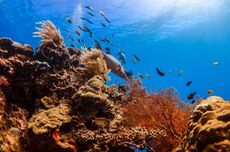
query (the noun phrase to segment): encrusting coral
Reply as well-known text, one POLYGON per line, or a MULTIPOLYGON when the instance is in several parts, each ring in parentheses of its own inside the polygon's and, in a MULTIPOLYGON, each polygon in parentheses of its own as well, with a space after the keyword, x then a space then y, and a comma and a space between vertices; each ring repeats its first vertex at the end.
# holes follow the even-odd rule
POLYGON ((192 116, 190 120, 188 129, 180 146, 179 146, 173 151, 176 152, 182 152, 186 151, 199 152, 216 152, 220 151, 225 152, 230 151, 230 103, 225 101, 221 98, 219 97, 213 96, 201 101, 195 108, 192 116))
POLYGON ((30 129, 36 134, 40 134, 47 133, 50 129, 54 129, 60 127, 63 123, 67 123, 71 121, 71 116, 67 114, 71 113, 70 112, 70 108, 68 104, 62 103, 58 106, 47 110, 42 110, 38 112, 39 113, 33 115, 31 119, 29 120, 28 127, 30 129))

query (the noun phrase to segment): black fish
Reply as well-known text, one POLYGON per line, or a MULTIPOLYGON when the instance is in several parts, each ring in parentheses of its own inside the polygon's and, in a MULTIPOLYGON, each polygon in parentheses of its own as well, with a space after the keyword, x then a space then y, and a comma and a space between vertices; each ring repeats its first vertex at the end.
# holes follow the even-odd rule
POLYGON ((81 38, 81 42, 84 42, 83 38, 82 40, 81 38))
POLYGON ((133 72, 131 71, 127 72, 129 71, 126 71, 126 74, 128 78, 131 78, 133 76, 133 72))
POLYGON ((69 45, 74 48, 74 45, 73 44, 69 45))
POLYGON ((81 43, 81 40, 80 39, 76 40, 79 42, 77 43, 81 43))
POLYGON ((96 42, 95 47, 96 48, 102 50, 102 48, 97 40, 95 38, 95 44, 96 42))
POLYGON ((191 92, 187 97, 188 101, 189 100, 193 99, 195 95, 197 92, 196 90, 195 92, 191 92))
POLYGON ((141 73, 138 73, 138 75, 142 80, 144 78, 141 73))
POLYGON ((107 47, 106 46, 105 50, 110 51, 111 49, 107 47))
POLYGON ((108 38, 104 37, 104 40, 108 43, 112 45, 112 43, 108 38))
POLYGON ((92 39, 92 37, 93 33, 90 29, 85 26, 83 27, 86 29, 86 33, 87 31, 92 39))
POLYGON ((100 12, 99 10, 100 15, 104 17, 105 14, 104 13, 101 9, 100 12))
POLYGON ((112 23, 105 17, 104 18, 108 23, 112 23))
POLYGON ((195 100, 193 100, 192 99, 191 104, 193 104, 197 101, 195 100))
POLYGON ((133 56, 136 60, 140 62, 140 60, 134 53, 133 56))
POLYGON ((103 23, 99 23, 104 27, 105 27, 107 26, 103 23))
POLYGON ((80 35, 80 31, 79 33, 76 29, 75 32, 79 37, 80 35))
POLYGON ((105 40, 103 39, 100 40, 103 42, 105 42, 105 40))
POLYGON ((78 27, 81 31, 86 32, 88 31, 82 26, 78 25, 78 27))
POLYGON ((156 69, 156 70, 160 77, 161 76, 165 76, 165 73, 157 68, 156 69))
POLYGON ((190 86, 192 82, 193 81, 188 81, 186 84, 186 86, 190 86))
POLYGON ((93 11, 95 10, 90 6, 86 6, 84 7, 90 10, 93 11))
POLYGON ((87 21, 88 23, 92 24, 94 23, 89 20, 89 19, 82 17, 81 18, 81 19, 87 21))
POLYGON ((94 14, 93 14, 89 12, 87 12, 88 14, 94 17, 94 14))
POLYGON ((70 32, 70 30, 66 28, 63 28, 63 30, 67 31, 65 32, 70 32))

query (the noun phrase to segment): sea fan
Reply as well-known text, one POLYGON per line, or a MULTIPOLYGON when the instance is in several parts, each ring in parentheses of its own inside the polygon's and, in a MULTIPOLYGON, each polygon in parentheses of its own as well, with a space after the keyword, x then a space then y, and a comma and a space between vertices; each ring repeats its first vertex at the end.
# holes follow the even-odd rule
POLYGON ((63 37, 61 35, 60 31, 56 27, 51 21, 47 20, 48 21, 37 22, 37 24, 41 24, 41 28, 36 27, 37 31, 38 30, 37 32, 33 32, 34 35, 32 36, 36 37, 40 37, 44 40, 42 40, 40 45, 52 44, 56 47, 62 47, 66 46, 64 44, 63 37))
POLYGON ((88 72, 92 73, 94 75, 101 75, 104 79, 108 79, 107 74, 108 71, 106 63, 104 59, 104 57, 101 51, 102 50, 97 49, 93 49, 89 50, 87 48, 83 48, 81 58, 80 56, 80 61, 84 64, 88 72))

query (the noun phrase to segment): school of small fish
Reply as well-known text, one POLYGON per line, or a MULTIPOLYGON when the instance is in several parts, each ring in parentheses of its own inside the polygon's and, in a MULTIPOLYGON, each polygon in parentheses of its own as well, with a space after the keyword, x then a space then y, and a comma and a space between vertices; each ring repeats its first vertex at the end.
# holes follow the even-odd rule
MULTIPOLYGON (((82 36, 82 33, 88 33, 89 37, 95 42, 95 47, 99 49, 103 52, 108 68, 114 73, 118 76, 126 80, 130 79, 134 75, 132 71, 126 71, 125 67, 124 67, 127 62, 127 58, 126 57, 125 52, 120 49, 118 49, 118 54, 117 52, 118 59, 117 59, 112 55, 111 50, 111 46, 114 46, 112 41, 111 41, 109 37, 105 36, 105 35, 100 38, 100 41, 103 42, 103 46, 106 45, 103 50, 103 48, 100 43, 98 39, 96 39, 93 32, 90 28, 85 25, 88 24, 96 24, 92 21, 97 15, 95 9, 91 6, 85 6, 83 7, 87 10, 86 13, 88 17, 83 16, 79 18, 83 21, 83 25, 76 25, 77 29, 74 30, 75 35, 78 37, 76 40, 77 43, 82 46, 84 42, 84 40, 82 36)), ((105 22, 100 22, 101 27, 104 28, 108 27, 111 22, 106 16, 105 12, 103 10, 99 10, 97 14, 103 18, 105 22)), ((196 100, 194 99, 197 93, 197 91, 192 91, 188 96, 187 94, 187 99, 193 104, 196 100)), ((133 64, 137 64, 142 61, 141 60, 134 52, 130 59, 131 60, 133 64)), ((163 77, 167 74, 162 70, 157 67, 156 66, 155 70, 158 76, 163 77)), ((183 70, 181 69, 177 72, 177 76, 179 77, 183 76, 183 70)), ((69 40, 75 41, 75 38, 69 34, 68 33, 67 38, 69 40)), ((72 19, 68 17, 67 19, 66 17, 66 22, 70 24, 74 24, 73 23, 72 19)), ((188 87, 194 83, 191 81, 187 81, 185 85, 188 87)), ((206 91, 208 95, 210 95, 214 93, 214 91, 210 89, 206 91)), ((146 78, 151 79, 152 77, 150 73, 146 73, 145 76, 146 78)), ((144 77, 141 73, 137 73, 138 78, 143 79, 144 79, 144 77)), ((216 66, 220 64, 218 61, 216 61, 212 63, 215 67, 216 66)), ((67 28, 63 28, 66 32, 70 33, 71 30, 67 28)), ((168 69, 168 74, 172 75, 172 69, 168 69)), ((112 33, 111 38, 114 38, 115 33, 112 33)), ((74 45, 70 43, 70 47, 74 47, 74 45)), ((90 50, 92 48, 90 47, 86 47, 90 50)))

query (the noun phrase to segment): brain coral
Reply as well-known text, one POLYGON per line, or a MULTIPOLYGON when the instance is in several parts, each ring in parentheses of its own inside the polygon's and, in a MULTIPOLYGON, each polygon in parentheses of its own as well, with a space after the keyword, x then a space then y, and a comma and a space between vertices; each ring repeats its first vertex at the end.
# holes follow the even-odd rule
POLYGON ((230 151, 230 103, 225 101, 221 98, 219 97, 213 96, 204 100, 199 104, 195 107, 194 112, 191 118, 188 129, 183 140, 182 144, 173 151, 176 152, 209 152, 230 151))

